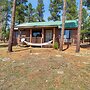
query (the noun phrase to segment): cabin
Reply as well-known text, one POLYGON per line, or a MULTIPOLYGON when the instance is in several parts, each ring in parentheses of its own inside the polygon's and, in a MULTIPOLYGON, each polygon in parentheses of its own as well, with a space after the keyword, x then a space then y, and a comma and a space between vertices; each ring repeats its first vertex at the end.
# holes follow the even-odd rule
MULTIPOLYGON (((25 23, 17 25, 14 29, 14 33, 13 40, 14 45, 22 43, 21 42, 21 38, 25 38, 26 41, 32 43, 42 43, 47 42, 51 40, 53 40, 52 45, 52 46, 56 43, 54 42, 59 42, 61 33, 62 23, 61 21, 51 21, 53 22, 49 21, 51 22, 37 22, 25 23)), ((65 26, 64 39, 64 43, 66 42, 70 42, 70 44, 75 45, 77 40, 77 32, 78 24, 77 20, 66 20, 65 22, 65 26)))

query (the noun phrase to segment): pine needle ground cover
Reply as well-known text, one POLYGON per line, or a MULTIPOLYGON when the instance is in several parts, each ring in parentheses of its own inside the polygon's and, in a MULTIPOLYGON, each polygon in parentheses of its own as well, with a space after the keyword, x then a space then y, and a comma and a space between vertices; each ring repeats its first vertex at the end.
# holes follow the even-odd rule
POLYGON ((74 48, 76 47, 71 47, 71 48, 63 52, 58 51, 58 50, 42 48, 31 48, 25 47, 27 48, 21 47, 15 47, 13 48, 14 52, 10 53, 7 52, 7 47, 2 47, 4 48, 0 48, 0 90, 90 90, 90 48, 86 49, 82 49, 80 53, 78 54, 74 53, 74 48))

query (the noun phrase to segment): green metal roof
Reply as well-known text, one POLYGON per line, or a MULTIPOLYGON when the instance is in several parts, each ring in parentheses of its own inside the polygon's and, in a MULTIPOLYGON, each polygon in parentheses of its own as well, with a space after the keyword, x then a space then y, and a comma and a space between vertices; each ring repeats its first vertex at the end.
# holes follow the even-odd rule
MULTIPOLYGON (((61 28, 62 26, 62 22, 60 21, 54 21, 52 22, 36 22, 26 23, 20 24, 15 27, 19 28, 26 27, 26 28, 33 27, 42 27, 55 26, 61 28)), ((77 28, 78 26, 77 20, 66 20, 65 23, 65 28, 77 28)))

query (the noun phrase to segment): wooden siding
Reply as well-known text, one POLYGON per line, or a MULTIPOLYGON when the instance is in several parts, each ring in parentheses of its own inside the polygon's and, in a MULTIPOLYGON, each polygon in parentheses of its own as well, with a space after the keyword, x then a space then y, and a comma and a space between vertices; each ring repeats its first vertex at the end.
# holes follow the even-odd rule
MULTIPOLYGON (((60 39, 60 36, 59 35, 60 35, 60 32, 61 30, 59 28, 56 27, 56 28, 55 27, 48 27, 48 28, 46 27, 45 28, 33 28, 33 29, 29 29, 27 28, 27 29, 19 29, 19 31, 16 31, 16 30, 14 31, 14 41, 13 42, 14 42, 14 44, 17 44, 20 43, 20 37, 29 37, 29 39, 28 40, 29 42, 32 42, 32 43, 43 43, 43 42, 46 42, 46 30, 52 30, 52 35, 53 37, 52 37, 53 41, 54 41, 53 44, 54 45, 54 43, 56 41, 56 42, 59 42, 60 39), (37 38, 36 37, 32 37, 32 32, 33 30, 42 30, 42 37, 37 37, 37 38), (16 35, 15 35, 18 32, 18 37, 16 37, 16 35), (19 31, 21 31, 19 32, 19 31), (20 33, 21 32, 21 33, 20 33), (21 34, 21 35, 20 35, 21 34)), ((65 30, 71 30, 73 32, 71 33, 72 44, 76 44, 76 41, 77 41, 77 29, 75 28, 75 29, 65 29, 65 30)))

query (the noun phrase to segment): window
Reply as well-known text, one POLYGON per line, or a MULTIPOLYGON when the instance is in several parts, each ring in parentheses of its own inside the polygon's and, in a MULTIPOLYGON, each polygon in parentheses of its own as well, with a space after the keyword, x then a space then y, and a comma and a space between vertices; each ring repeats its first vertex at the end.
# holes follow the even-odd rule
POLYGON ((71 33, 71 31, 69 30, 65 30, 64 34, 64 38, 70 39, 71 33))
POLYGON ((32 36, 35 37, 42 37, 42 32, 40 31, 32 31, 32 36))
POLYGON ((69 30, 65 30, 64 35, 64 42, 70 42, 71 35, 71 31, 69 30))
POLYGON ((18 35, 18 31, 15 32, 15 36, 17 39, 18 35))

